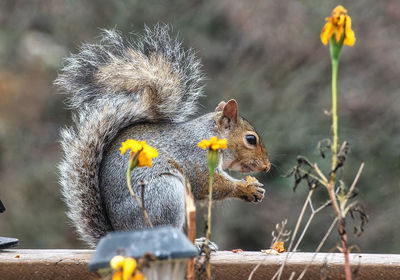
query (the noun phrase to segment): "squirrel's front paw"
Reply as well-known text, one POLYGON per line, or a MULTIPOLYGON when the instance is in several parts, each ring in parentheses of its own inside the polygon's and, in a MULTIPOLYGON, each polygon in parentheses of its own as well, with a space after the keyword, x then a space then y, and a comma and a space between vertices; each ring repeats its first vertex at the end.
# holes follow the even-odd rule
POLYGON ((264 197, 265 191, 262 187, 263 185, 255 178, 251 176, 246 176, 245 181, 243 181, 239 184, 237 189, 236 190, 236 197, 246 201, 251 202, 257 203, 261 201, 264 197))
MULTIPOLYGON (((199 238, 195 239, 195 246, 196 246, 198 250, 200 255, 206 251, 205 249, 206 247, 206 238, 204 237, 199 238)), ((211 252, 215 252, 219 249, 217 244, 211 241, 209 241, 208 247, 211 252)))

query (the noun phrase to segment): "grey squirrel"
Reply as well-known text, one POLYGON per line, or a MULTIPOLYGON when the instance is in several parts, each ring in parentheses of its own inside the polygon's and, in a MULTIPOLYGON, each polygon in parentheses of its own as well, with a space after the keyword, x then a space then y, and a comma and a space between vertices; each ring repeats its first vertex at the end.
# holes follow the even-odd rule
POLYGON ((82 239, 94 247, 100 238, 110 231, 136 229, 144 227, 142 211, 130 194, 126 184, 126 172, 129 154, 121 155, 119 148, 122 142, 128 139, 144 140, 158 150, 158 157, 153 160, 153 167, 136 168, 132 175, 132 185, 136 194, 141 194, 140 182, 145 181, 144 204, 154 225, 169 224, 179 228, 183 227, 185 215, 184 193, 186 182, 189 181, 195 200, 205 200, 208 194, 208 175, 206 152, 196 146, 199 141, 215 136, 228 139, 228 148, 222 151, 214 178, 213 199, 237 198, 251 202, 260 202, 264 196, 264 188, 254 177, 249 176, 241 180, 233 178, 223 171, 227 169, 242 172, 269 171, 270 164, 264 145, 252 125, 238 114, 238 106, 235 100, 220 103, 215 111, 192 120, 187 120, 197 109, 196 101, 202 94, 204 77, 202 73, 200 61, 196 58, 193 50, 184 50, 178 40, 170 37, 168 25, 157 25, 152 28, 145 27, 144 35, 138 36, 134 42, 124 38, 116 30, 104 30, 99 44, 83 44, 78 53, 67 58, 55 83, 62 91, 68 94, 68 105, 76 111, 73 117, 74 125, 62 130, 62 148, 65 156, 59 166, 60 181, 64 198, 68 208, 68 213, 82 239))

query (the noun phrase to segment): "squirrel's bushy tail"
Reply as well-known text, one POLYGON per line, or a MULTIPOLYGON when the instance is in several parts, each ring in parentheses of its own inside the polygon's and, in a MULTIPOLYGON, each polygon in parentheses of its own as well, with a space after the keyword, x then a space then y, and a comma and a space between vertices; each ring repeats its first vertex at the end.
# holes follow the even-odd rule
POLYGON ((78 53, 66 59, 65 64, 55 83, 64 92, 69 93, 68 104, 77 111, 73 116, 75 126, 62 130, 62 144, 64 155, 63 161, 59 164, 60 180, 62 190, 68 209, 68 216, 73 222, 83 240, 93 246, 107 232, 113 230, 100 197, 99 184, 99 170, 104 148, 109 144, 121 129, 138 122, 157 122, 162 121, 181 122, 196 111, 196 101, 201 94, 203 77, 200 62, 195 56, 192 50, 184 51, 179 41, 170 37, 168 26, 157 25, 152 29, 146 27, 144 35, 140 36, 133 42, 125 39, 115 30, 105 30, 99 44, 84 44, 78 53))

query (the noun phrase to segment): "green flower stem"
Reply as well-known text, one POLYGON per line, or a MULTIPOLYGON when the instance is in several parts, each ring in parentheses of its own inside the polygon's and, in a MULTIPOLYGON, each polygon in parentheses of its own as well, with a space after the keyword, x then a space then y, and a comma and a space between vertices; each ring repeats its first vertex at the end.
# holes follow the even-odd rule
MULTIPOLYGON (((332 151, 332 171, 336 169, 337 163, 338 136, 338 126, 337 103, 337 78, 339 62, 339 57, 342 43, 337 44, 333 37, 330 42, 330 49, 332 68, 332 132, 333 136, 332 151)), ((331 176, 332 181, 335 181, 336 174, 332 172, 331 176)))
POLYGON ((345 275, 345 280, 351 280, 352 278, 351 270, 349 260, 349 253, 347 245, 347 235, 345 230, 344 219, 341 212, 337 201, 335 192, 336 172, 335 170, 337 165, 338 135, 338 126, 337 103, 337 78, 339 62, 339 57, 344 38, 344 35, 338 44, 335 39, 331 37, 330 44, 330 49, 332 68, 332 135, 333 139, 332 144, 332 168, 331 177, 329 182, 327 188, 330 198, 332 202, 332 206, 337 217, 338 221, 338 229, 341 239, 342 251, 344 255, 345 263, 344 267, 345 275))
MULTIPOLYGON (((338 125, 337 104, 337 80, 338 66, 339 62, 338 59, 336 59, 332 57, 332 131, 333 135, 332 156, 332 170, 335 170, 337 165, 337 159, 338 139, 338 125)), ((334 176, 336 176, 335 172, 332 172, 333 180, 335 180, 334 176)))
POLYGON ((341 43, 337 44, 335 39, 333 37, 330 41, 330 49, 332 68, 332 138, 333 136, 331 149, 332 153, 332 168, 331 177, 327 187, 328 192, 335 212, 338 217, 340 225, 341 215, 340 210, 337 201, 334 189, 335 188, 336 174, 335 170, 337 165, 337 160, 338 138, 338 127, 337 104, 337 77, 339 61, 339 56, 341 48, 341 43))
POLYGON ((207 224, 206 240, 205 244, 206 262, 206 271, 208 279, 211 279, 211 275, 210 256, 209 242, 211 237, 211 228, 212 206, 212 202, 213 184, 213 180, 215 169, 217 165, 218 161, 218 150, 216 151, 209 149, 207 156, 208 161, 209 177, 209 203, 208 207, 207 224))
POLYGON ((147 221, 150 227, 151 227, 152 229, 153 225, 149 217, 147 212, 143 206, 142 202, 140 200, 136 195, 133 190, 131 182, 131 173, 133 169, 137 166, 138 160, 137 162, 138 153, 129 156, 129 162, 126 174, 127 184, 129 190, 131 194, 134 198, 142 210, 144 217, 147 221))
POLYGON ((340 211, 337 201, 334 189, 335 187, 336 175, 336 171, 335 171, 337 163, 338 135, 338 128, 337 105, 337 75, 338 71, 339 57, 341 46, 339 43, 338 45, 333 37, 330 41, 330 50, 332 66, 332 136, 333 138, 331 150, 332 150, 332 168, 331 177, 329 182, 327 188, 330 198, 332 201, 332 205, 337 216, 339 220, 339 224, 342 217, 340 211))

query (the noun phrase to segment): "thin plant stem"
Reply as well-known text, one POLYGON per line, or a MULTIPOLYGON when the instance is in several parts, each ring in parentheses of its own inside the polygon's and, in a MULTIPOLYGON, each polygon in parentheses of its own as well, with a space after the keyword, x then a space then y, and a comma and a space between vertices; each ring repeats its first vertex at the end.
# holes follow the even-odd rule
MULTIPOLYGON (((302 209, 296 224, 295 229, 292 235, 291 242, 289 246, 288 252, 285 258, 280 267, 272 278, 271 280, 273 280, 277 277, 278 280, 280 279, 285 265, 288 259, 293 252, 297 251, 298 247, 305 235, 315 215, 329 205, 330 199, 318 208, 314 209, 312 202, 311 197, 315 188, 315 183, 309 192, 302 209), (310 206, 311 214, 308 219, 294 247, 292 253, 292 247, 301 223, 305 213, 307 204, 310 206)), ((320 243, 320 246, 317 248, 318 252, 323 243, 320 243)), ((325 242, 326 238, 324 236, 325 240, 322 242, 325 242)), ((336 217, 335 221, 338 219, 336 217)))
POLYGON ((338 147, 338 126, 337 103, 337 77, 339 62, 339 55, 340 49, 335 55, 333 51, 337 50, 337 46, 331 40, 331 51, 332 73, 332 126, 333 142, 332 149, 332 168, 330 181, 327 186, 327 188, 332 204, 333 208, 338 219, 338 228, 341 239, 342 251, 344 255, 345 263, 344 267, 345 277, 346 280, 351 280, 352 278, 350 265, 349 260, 349 255, 347 245, 347 235, 345 230, 343 217, 337 202, 336 196, 334 190, 336 178, 336 169, 338 157, 337 151, 338 147))
POLYGON ((327 179, 320 169, 319 168, 317 164, 314 164, 313 167, 316 172, 323 180, 327 185, 328 180, 327 179))
POLYGON ((211 275, 210 254, 209 243, 211 236, 211 226, 212 206, 212 189, 214 173, 214 170, 210 170, 209 183, 209 203, 208 207, 207 224, 206 240, 205 244, 206 262, 206 271, 208 279, 211 279, 211 275))
POLYGON ((314 254, 311 260, 304 269, 297 279, 297 280, 301 280, 304 276, 310 266, 314 260, 316 256, 316 255, 320 250, 331 233, 334 227, 337 222, 338 219, 337 216, 331 224, 328 230, 324 236, 320 243, 316 249, 314 254))
POLYGON ((279 280, 282 274, 283 270, 292 248, 295 239, 305 213, 307 206, 309 202, 310 201, 315 189, 315 184, 314 184, 309 192, 307 197, 305 201, 300 214, 297 221, 294 232, 293 233, 291 239, 291 241, 288 248, 288 252, 282 264, 279 269, 272 278, 271 280, 274 280, 277 276, 278 278, 277 279, 279 280))
POLYGON ((356 206, 357 202, 350 203, 350 205, 347 205, 347 203, 354 190, 360 176, 362 172, 364 167, 364 163, 362 163, 350 188, 349 189, 344 197, 341 202, 341 210, 343 214, 344 218, 346 216, 350 208, 351 209, 355 204, 356 206))
POLYGON ((290 280, 294 279, 294 277, 296 273, 294 272, 292 272, 289 279, 290 280))
POLYGON ((127 185, 129 190, 131 194, 134 198, 142 210, 144 216, 148 223, 151 228, 153 227, 153 225, 149 217, 147 212, 143 206, 142 202, 140 200, 134 192, 132 187, 131 180, 131 169, 132 168, 128 167, 126 175, 127 181, 127 185))
POLYGON ((341 238, 342 253, 344 254, 345 263, 344 267, 345 271, 345 279, 348 280, 352 280, 351 271, 349 260, 349 254, 347 246, 347 234, 345 230, 345 228, 344 221, 337 203, 336 197, 334 192, 333 187, 334 182, 331 181, 328 185, 328 191, 332 204, 335 213, 338 219, 338 231, 341 238))
POLYGON ((305 213, 307 206, 307 205, 309 202, 315 189, 313 185, 313 188, 310 190, 308 195, 306 199, 300 214, 296 224, 295 229, 292 236, 290 244, 288 248, 289 253, 291 250, 295 239, 299 228, 305 213))
MULTIPOLYGON (((338 136, 338 126, 337 105, 337 83, 338 63, 338 59, 332 58, 332 131, 333 135, 332 156, 332 171, 336 169, 337 161, 338 136)), ((331 179, 335 180, 335 176, 336 176, 335 172, 332 172, 331 179)))
POLYGON ((306 225, 305 225, 301 235, 300 236, 294 248, 294 251, 296 251, 301 242, 304 237, 304 236, 308 229, 316 213, 317 212, 313 211, 312 212, 308 220, 307 221, 306 225))
POLYGON ((317 214, 327 206, 329 205, 330 201, 329 201, 325 203, 315 210, 312 204, 312 203, 311 199, 309 202, 311 211, 311 214, 305 226, 304 227, 302 232, 294 248, 293 247, 293 251, 297 251, 297 249, 305 235, 315 215, 317 214))
POLYGON ((347 201, 349 199, 351 195, 354 190, 355 187, 362 172, 364 167, 364 163, 362 163, 351 186, 345 198, 346 198, 347 201))
MULTIPOLYGON (((276 237, 274 234, 275 231, 274 230, 272 234, 274 238, 271 244, 271 249, 273 246, 274 241, 282 240, 281 239, 282 236, 287 236, 287 234, 291 234, 284 230, 287 224, 287 220, 285 220, 281 222, 282 223, 276 226, 277 231, 279 228, 278 234, 276 237)), ((267 252, 267 254, 252 270, 248 278, 248 280, 251 280, 253 276, 256 271, 265 261, 269 255, 267 252)))
POLYGON ((316 251, 314 252, 318 253, 322 247, 329 236, 333 229, 333 228, 337 222, 337 220, 339 219, 335 218, 332 223, 325 235, 316 249, 316 251))
POLYGON ((344 221, 341 217, 338 222, 339 222, 339 233, 341 237, 341 241, 342 249, 344 255, 345 263, 344 270, 345 268, 345 276, 346 280, 351 280, 352 278, 352 274, 350 266, 349 255, 349 251, 347 245, 347 234, 345 230, 344 221))
MULTIPOLYGON (((185 198, 186 213, 187 223, 187 234, 188 238, 193 244, 195 243, 196 231, 196 209, 193 195, 191 191, 191 187, 188 179, 187 181, 186 179, 185 198)), ((188 263, 187 270, 187 274, 186 279, 189 280, 195 280, 195 271, 194 267, 195 259, 191 258, 188 263)))
POLYGON ((248 278, 248 280, 251 280, 254 274, 258 269, 264 262, 268 256, 268 255, 264 257, 263 260, 260 261, 253 269, 250 274, 248 278))
MULTIPOLYGON (((141 181, 139 184, 141 188, 141 200, 143 208, 144 209, 146 209, 145 206, 144 193, 145 189, 145 185, 144 181, 141 181)), ((144 218, 143 223, 143 227, 145 227, 145 224, 146 222, 144 218)))
POLYGON ((304 173, 305 173, 309 174, 307 175, 314 179, 316 180, 322 185, 326 187, 328 183, 325 181, 312 174, 311 174, 305 170, 301 168, 299 168, 299 172, 300 171, 304 173))

